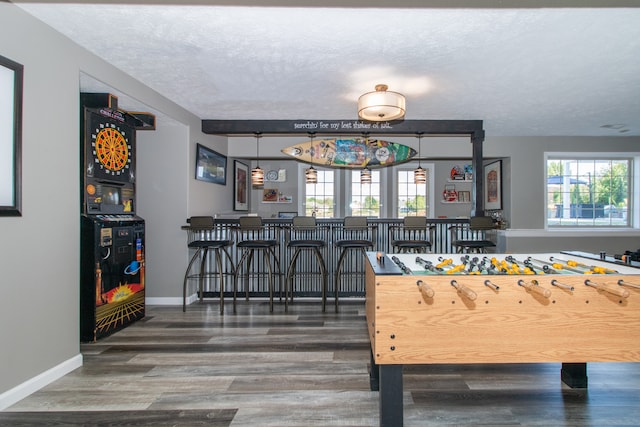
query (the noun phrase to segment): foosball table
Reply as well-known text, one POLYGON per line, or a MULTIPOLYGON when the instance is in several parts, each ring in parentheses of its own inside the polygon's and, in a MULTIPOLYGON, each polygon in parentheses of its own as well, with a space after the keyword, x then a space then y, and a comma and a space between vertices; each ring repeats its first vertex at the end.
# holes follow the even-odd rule
POLYGON ((562 362, 561 378, 564 383, 573 388, 587 388, 586 362, 640 361, 640 269, 561 253, 512 254, 387 254, 368 252, 366 267, 366 315, 371 345, 371 390, 380 390, 380 425, 403 425, 402 387, 402 367, 406 364, 539 363, 562 362))

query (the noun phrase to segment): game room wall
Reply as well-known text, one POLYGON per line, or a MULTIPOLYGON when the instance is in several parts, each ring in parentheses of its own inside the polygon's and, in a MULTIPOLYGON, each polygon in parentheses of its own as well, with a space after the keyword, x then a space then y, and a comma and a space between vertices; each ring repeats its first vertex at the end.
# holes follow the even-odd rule
MULTIPOLYGON (((0 269, 3 296, 0 300, 0 359, 0 410, 83 363, 79 348, 79 231, 80 227, 79 158, 79 75, 84 72, 128 94, 157 111, 161 111, 186 127, 186 131, 178 131, 161 144, 169 144, 169 140, 181 147, 198 142, 226 151, 226 138, 201 134, 200 119, 83 49, 11 3, 0 2, 0 54, 24 66, 22 158, 22 216, 0 218, 0 269)), ((230 189, 220 186, 199 186, 190 184, 194 161, 193 152, 172 164, 171 154, 159 151, 157 169, 167 168, 180 177, 179 188, 161 200, 153 201, 153 194, 145 197, 141 214, 148 222, 147 235, 168 233, 157 244, 169 244, 183 251, 174 261, 181 266, 187 263, 186 237, 176 231, 192 211, 211 211, 215 203, 231 203, 230 189), (172 211, 157 219, 156 215, 163 207, 172 211), (166 203, 172 196, 176 203, 166 203)), ((155 172, 138 177, 143 181, 161 183, 155 172)), ((145 150, 151 149, 152 140, 144 140, 145 150)))

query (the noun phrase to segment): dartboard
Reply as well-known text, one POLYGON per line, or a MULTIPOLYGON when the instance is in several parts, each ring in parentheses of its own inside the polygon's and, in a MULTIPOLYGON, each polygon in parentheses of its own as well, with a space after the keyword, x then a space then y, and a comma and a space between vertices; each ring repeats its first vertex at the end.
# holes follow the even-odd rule
POLYGON ((92 134, 92 143, 93 151, 96 161, 107 174, 116 175, 120 175, 129 167, 130 161, 130 147, 126 135, 115 124, 102 124, 92 134))

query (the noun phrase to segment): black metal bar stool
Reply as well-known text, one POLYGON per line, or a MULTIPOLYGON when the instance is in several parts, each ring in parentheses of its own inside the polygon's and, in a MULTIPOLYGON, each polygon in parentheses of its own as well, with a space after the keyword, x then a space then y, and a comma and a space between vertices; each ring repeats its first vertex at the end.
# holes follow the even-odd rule
POLYGON ((263 255, 263 263, 267 270, 269 293, 270 311, 273 313, 274 276, 277 276, 279 292, 281 289, 281 272, 280 265, 276 249, 278 246, 278 239, 271 236, 267 235, 267 230, 263 224, 262 218, 258 216, 245 216, 239 218, 238 239, 236 247, 243 252, 236 266, 234 282, 233 299, 234 313, 236 313, 236 303, 239 277, 246 262, 245 288, 246 300, 249 301, 249 276, 255 251, 261 251, 263 255))
POLYGON ((338 311, 340 286, 341 282, 341 274, 347 254, 354 250, 360 252, 365 258, 367 249, 373 249, 374 246, 376 225, 369 226, 368 222, 366 217, 361 217, 352 216, 345 217, 342 227, 336 227, 336 231, 340 233, 340 237, 334 243, 341 251, 336 267, 335 276, 335 310, 338 311))
POLYGON ((425 253, 431 250, 431 234, 434 227, 428 227, 426 216, 408 216, 404 218, 402 225, 389 227, 389 240, 391 248, 391 252, 396 253, 408 252, 421 253, 425 253))
POLYGON ((181 228, 195 234, 198 238, 193 240, 188 243, 188 248, 196 250, 189 263, 185 273, 183 284, 183 312, 186 312, 186 306, 187 286, 189 279, 198 278, 198 291, 201 303, 203 301, 204 295, 204 278, 217 276, 219 278, 220 306, 220 314, 224 313, 224 275, 225 277, 223 255, 229 262, 232 276, 234 272, 233 262, 227 248, 234 244, 231 236, 223 231, 215 228, 214 218, 210 216, 193 216, 186 221, 190 224, 181 228), (215 259, 216 271, 206 272, 207 260, 210 252, 213 252, 215 259), (200 263, 198 273, 191 275, 191 267, 199 257, 200 263))
POLYGON ((487 216, 470 217, 468 226, 455 225, 450 227, 451 235, 451 245, 457 249, 457 253, 486 253, 488 248, 497 246, 494 242, 485 238, 485 232, 489 230, 495 230, 495 224, 492 218, 487 216), (476 238, 466 238, 470 236, 476 238), (463 238, 459 238, 462 234, 463 238), (466 236, 464 235, 466 231, 466 236))
MULTIPOLYGON (((322 280, 322 311, 326 312, 326 304, 328 276, 325 262, 320 250, 325 247, 326 235, 320 233, 327 228, 317 226, 316 217, 295 216, 292 221, 292 226, 290 229, 287 247, 294 250, 287 272, 285 286, 285 312, 288 308, 288 302, 289 294, 292 302, 295 289, 294 282, 296 271, 296 265, 299 255, 304 251, 308 251, 312 252, 317 260, 322 280), (325 237, 321 240, 317 237, 325 237)), ((300 272, 300 274, 311 274, 311 272, 300 272)))

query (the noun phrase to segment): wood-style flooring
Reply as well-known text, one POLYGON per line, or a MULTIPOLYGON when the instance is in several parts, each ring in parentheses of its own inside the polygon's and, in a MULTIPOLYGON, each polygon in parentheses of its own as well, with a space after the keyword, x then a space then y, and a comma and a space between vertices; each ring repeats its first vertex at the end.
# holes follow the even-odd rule
MULTIPOLYGON (((229 306, 222 317, 216 300, 192 304, 184 314, 181 307, 148 306, 146 318, 96 343, 81 345, 85 365, 0 413, 0 426, 378 426, 378 393, 369 390, 369 348, 363 300, 343 299, 338 315, 331 310, 322 314, 319 301, 298 299, 286 315, 282 305, 277 304, 270 315, 267 301, 240 302, 235 316, 229 306)), ((570 389, 560 382, 560 364, 548 364, 406 366, 404 372, 404 426, 640 426, 640 363, 592 363, 588 365, 589 389, 570 389)))

